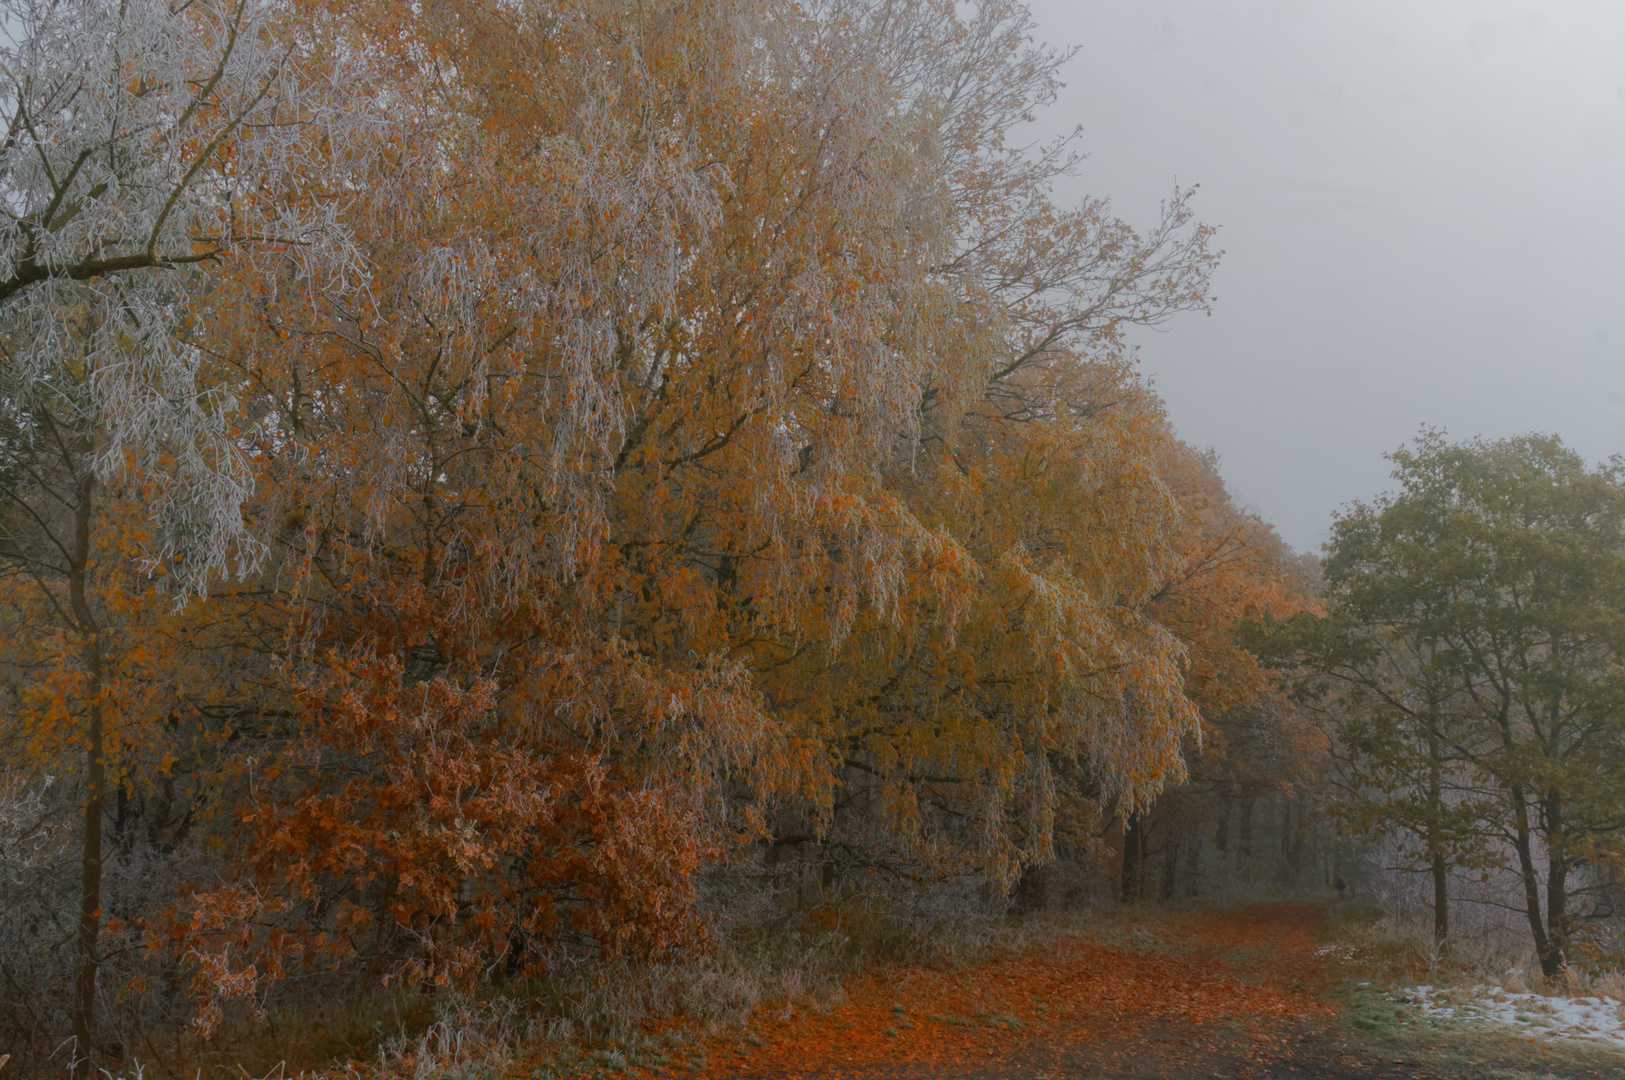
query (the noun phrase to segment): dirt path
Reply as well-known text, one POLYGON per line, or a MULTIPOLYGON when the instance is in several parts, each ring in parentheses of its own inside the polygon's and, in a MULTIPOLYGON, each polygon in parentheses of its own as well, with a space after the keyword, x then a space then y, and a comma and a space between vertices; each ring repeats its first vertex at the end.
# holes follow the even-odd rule
POLYGON ((1280 903, 1163 919, 1118 944, 1059 939, 1032 951, 962 972, 916 971, 850 986, 847 1003, 828 1013, 801 1013, 765 1020, 741 1043, 714 1047, 706 1066, 691 1075, 741 1080, 1057 1080, 1257 1078, 1325 1078, 1339 1080, 1549 1076, 1625 1076, 1591 1069, 1552 1072, 1552 1063, 1535 1055, 1536 1069, 1527 1070, 1500 1056, 1410 1055, 1379 1039, 1363 1039, 1335 1023, 1336 1009, 1325 997, 1331 978, 1315 952, 1326 904, 1280 903))

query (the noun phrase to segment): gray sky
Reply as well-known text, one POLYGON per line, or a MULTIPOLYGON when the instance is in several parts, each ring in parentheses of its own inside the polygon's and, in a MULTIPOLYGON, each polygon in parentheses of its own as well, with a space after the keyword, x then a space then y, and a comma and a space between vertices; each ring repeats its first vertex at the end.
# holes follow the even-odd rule
POLYGON ((1479 0, 1033 0, 1034 18, 1049 43, 1081 45, 1059 102, 1039 123, 1051 131, 1081 124, 1088 159, 1079 177, 1056 190, 1063 203, 1087 193, 1110 194, 1120 216, 1147 225, 1175 181, 1201 184, 1195 206, 1225 248, 1213 317, 1188 316, 1140 337, 1141 359, 1186 441, 1216 448, 1230 489, 1301 549, 1318 550, 1333 510, 1386 488, 1389 465, 1381 456, 1432 423, 1459 437, 1554 431, 1591 460, 1625 452, 1625 4, 1618 0, 1550 0, 1537 4, 1479 0))

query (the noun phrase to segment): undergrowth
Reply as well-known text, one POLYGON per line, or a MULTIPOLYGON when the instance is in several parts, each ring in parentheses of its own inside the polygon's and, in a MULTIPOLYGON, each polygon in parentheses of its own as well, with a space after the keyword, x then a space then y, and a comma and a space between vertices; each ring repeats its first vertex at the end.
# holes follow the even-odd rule
POLYGON ((1600 967, 1567 967, 1555 979, 1545 979, 1532 948, 1514 932, 1455 937, 1442 950, 1434 945, 1430 924, 1397 918, 1373 904, 1345 903, 1331 908, 1325 933, 1328 943, 1321 954, 1339 966, 1348 979, 1390 986, 1423 984, 1443 988, 1495 985, 1515 994, 1527 992, 1550 996, 1605 996, 1625 1000, 1625 971, 1600 967))
MULTIPOLYGON (((741 873, 713 880, 706 903, 716 945, 710 951, 662 963, 563 957, 547 978, 491 985, 468 997, 402 988, 338 996, 313 984, 254 1024, 245 1017, 213 1047, 148 1068, 141 1080, 226 1069, 234 1075, 272 1078, 364 1076, 371 1080, 494 1080, 522 1076, 547 1080, 669 1068, 701 1071, 752 1045, 752 1019, 824 1013, 843 1002, 850 977, 906 966, 949 972, 1067 940, 1140 953, 1184 954, 1197 943, 1177 930, 1184 916, 1226 904, 1097 907, 1012 914, 971 880, 941 886, 938 894, 843 892, 802 879, 741 873)), ((1623 996, 1625 976, 1575 972, 1548 983, 1512 938, 1457 941, 1442 955, 1433 949, 1427 927, 1397 921, 1375 905, 1333 904, 1318 951, 1344 985, 1345 1021, 1363 1033, 1396 1033, 1414 1026, 1420 1012, 1388 991, 1424 982, 1441 988, 1495 983, 1512 991, 1623 996)), ((1015 1018, 991 1012, 962 1020, 972 1027, 1014 1028, 1015 1018)), ((899 1039, 914 1023, 896 1009, 886 1036, 899 1039)), ((924 1020, 956 1024, 958 1020, 927 1015, 924 1020)))
POLYGON ((166 1061, 162 1074, 191 1075, 198 1067, 223 1066, 238 1076, 368 1076, 377 1080, 490 1080, 513 1075, 542 1078, 618 1073, 631 1068, 704 1067, 708 1046, 726 1034, 749 1040, 748 1023, 765 1008, 785 1017, 800 1011, 823 1012, 843 1000, 843 982, 853 974, 904 964, 954 968, 1024 941, 1030 933, 1007 918, 1007 905, 971 878, 924 890, 824 887, 794 874, 764 874, 757 870, 713 877, 705 903, 713 948, 661 962, 562 955, 547 977, 489 985, 474 995, 453 995, 418 989, 354 990, 336 1008, 331 987, 288 998, 259 1021, 240 1015, 213 1045, 181 1061, 166 1061))

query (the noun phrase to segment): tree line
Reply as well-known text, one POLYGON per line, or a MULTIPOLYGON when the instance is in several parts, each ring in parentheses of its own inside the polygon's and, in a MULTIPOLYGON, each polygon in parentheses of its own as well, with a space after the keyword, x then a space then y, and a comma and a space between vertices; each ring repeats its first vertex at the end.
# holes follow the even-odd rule
POLYGON ((1040 46, 1016 2, 669 3, 302 0, 0 0, 6 138, 0 163, 0 1026, 20 1068, 48 1072, 65 1044, 78 1077, 236 1025, 260 1031, 287 1002, 407 985, 427 995, 529 985, 561 969, 696 955, 728 931, 703 900, 711 881, 742 874, 816 921, 848 898, 946 895, 1023 901, 1071 888, 1060 868, 1084 866, 1126 901, 1330 884, 1328 807, 1351 833, 1399 835, 1437 886, 1436 942, 1448 945, 1450 873, 1511 873, 1546 973, 1594 955, 1625 814, 1619 721, 1620 477, 1543 438, 1455 445, 1432 435, 1397 456, 1399 493, 1341 516, 1323 564, 1297 556, 1225 491, 1216 460, 1181 443, 1137 367, 1125 331, 1208 308, 1218 251, 1182 189, 1139 231, 1099 199, 1058 207, 1049 188, 1078 164, 1074 138, 1031 144, 1022 126, 1054 97, 1064 53, 1040 46))
POLYGON ((1014 2, 562 4, 457 0, 418 5, 349 0, 4 0, 6 142, 0 150, 0 666, 6 1037, 32 1069, 67 1037, 77 1077, 182 1033, 265 1016, 297 986, 467 988, 543 977, 561 965, 668 956, 709 947, 700 886, 720 869, 795 860, 824 888, 908 889, 961 880, 1001 897, 1060 851, 1097 851, 1108 830, 1143 838, 1158 794, 1224 759, 1224 728, 1288 730, 1287 710, 1233 626, 1310 605, 1301 562, 1225 493, 1213 460, 1181 444, 1135 365, 1124 331, 1206 308, 1218 252, 1179 189, 1149 231, 1131 229, 1101 200, 1057 207, 1049 186, 1078 162, 1071 137, 1030 145, 1020 127, 1054 96, 1063 53, 1037 46, 1028 13, 1014 2))

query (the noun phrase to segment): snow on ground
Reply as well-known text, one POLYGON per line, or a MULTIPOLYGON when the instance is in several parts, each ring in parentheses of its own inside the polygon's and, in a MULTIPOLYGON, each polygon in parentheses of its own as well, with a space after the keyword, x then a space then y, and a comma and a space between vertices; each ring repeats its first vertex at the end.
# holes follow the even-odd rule
POLYGON ((1625 1050, 1625 1003, 1610 997, 1563 997, 1511 992, 1497 985, 1457 989, 1438 989, 1424 984, 1398 992, 1393 996, 1400 1002, 1419 1006, 1424 1015, 1461 1020, 1475 1019, 1506 1026, 1522 1034, 1553 1039, 1579 1039, 1603 1042, 1625 1050))
POLYGON ((1358 951, 1355 946, 1344 944, 1334 944, 1320 947, 1315 950, 1315 956, 1320 957, 1332 957, 1345 962, 1354 960, 1358 951))

